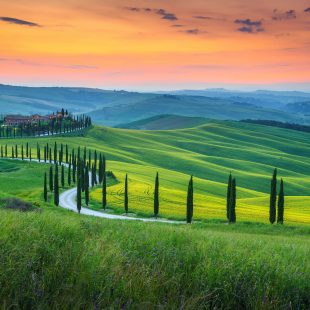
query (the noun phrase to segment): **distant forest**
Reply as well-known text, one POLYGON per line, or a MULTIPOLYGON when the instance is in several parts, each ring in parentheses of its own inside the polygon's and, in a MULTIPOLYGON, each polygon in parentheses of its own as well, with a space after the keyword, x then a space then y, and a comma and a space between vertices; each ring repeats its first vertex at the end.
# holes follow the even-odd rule
POLYGON ((310 132, 310 126, 297 124, 293 123, 282 122, 270 120, 259 120, 245 119, 247 120, 243 120, 239 121, 241 122, 264 125, 269 126, 283 128, 290 129, 298 131, 306 132, 310 132))

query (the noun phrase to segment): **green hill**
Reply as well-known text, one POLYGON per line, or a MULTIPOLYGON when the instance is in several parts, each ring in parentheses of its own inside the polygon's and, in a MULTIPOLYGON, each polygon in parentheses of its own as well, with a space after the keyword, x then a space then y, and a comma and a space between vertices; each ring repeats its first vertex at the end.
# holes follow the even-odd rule
POLYGON ((200 117, 191 117, 176 115, 159 115, 153 117, 136 121, 131 123, 118 125, 117 128, 131 129, 148 130, 165 130, 178 129, 194 127, 203 124, 207 122, 207 119, 200 117))
POLYGON ((129 104, 125 104, 115 105, 96 110, 89 113, 95 123, 113 126, 123 123, 127 123, 164 114, 177 114, 182 116, 201 117, 212 119, 228 120, 255 119, 268 119, 280 121, 297 122, 305 120, 296 115, 278 110, 260 107, 251 104, 234 101, 230 99, 199 96, 189 96, 185 95, 181 96, 171 95, 157 95, 129 104))
MULTIPOLYGON (((66 137, 48 137, 32 139, 0 140, 1 145, 8 143, 9 147, 29 143, 35 156, 36 145, 67 143, 70 149, 84 146, 103 152, 107 158, 107 170, 113 171, 119 182, 110 183, 108 189, 108 212, 123 213, 124 183, 125 172, 129 174, 129 211, 138 215, 153 217, 153 196, 155 173, 159 170, 160 182, 160 217, 184 219, 187 186, 190 174, 194 174, 194 225, 182 225, 106 220, 76 214, 52 205, 53 195, 49 193, 50 202, 43 202, 43 176, 50 165, 0 159, 0 259, 1 263, 0 282, 0 307, 5 309, 12 307, 23 309, 101 309, 105 308, 148 309, 166 308, 171 309, 307 309, 309 305, 310 261, 309 229, 310 217, 310 146, 309 133, 232 121, 208 121, 208 123, 192 128, 162 131, 130 130, 94 126, 84 136, 66 137), (285 179, 285 225, 272 225, 268 224, 270 179, 274 167, 279 167, 279 176, 285 179), (237 179, 237 224, 226 225, 225 201, 228 175, 230 170, 237 179), (33 211, 21 212, 6 209, 3 198, 18 197, 34 203, 33 211)), ((101 209, 101 187, 92 189, 90 208, 101 209)))
MULTIPOLYGON (((208 123, 194 128, 164 131, 142 131, 95 127, 82 137, 39 138, 41 146, 47 142, 67 143, 71 147, 86 146, 103 152, 108 159, 107 168, 115 173, 120 183, 109 188, 109 207, 116 212, 123 212, 123 181, 125 173, 129 173, 130 191, 130 207, 133 212, 146 216, 152 216, 152 196, 155 173, 159 170, 161 191, 161 216, 180 219, 184 219, 187 184, 190 175, 194 175, 195 191, 195 219, 225 219, 225 206, 227 179, 230 172, 237 178, 238 192, 237 210, 238 220, 254 220, 268 222, 270 180, 272 172, 276 166, 279 170, 279 177, 284 177, 286 198, 286 221, 293 223, 310 223, 310 177, 310 146, 308 133, 272 127, 235 122, 209 121, 208 123)), ((101 189, 91 192, 92 208, 100 208, 101 189)), ((37 140, 29 140, 34 150, 37 140)), ((20 143, 20 140, 10 140, 10 144, 20 143)))

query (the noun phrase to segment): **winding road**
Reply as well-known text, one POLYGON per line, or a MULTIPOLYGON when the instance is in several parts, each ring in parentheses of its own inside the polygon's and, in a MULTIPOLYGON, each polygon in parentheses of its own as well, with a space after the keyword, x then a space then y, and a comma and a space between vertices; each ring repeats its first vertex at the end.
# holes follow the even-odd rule
MULTIPOLYGON (((173 224, 185 224, 185 221, 177 221, 162 219, 149 218, 137 217, 132 217, 124 215, 117 215, 109 213, 92 210, 88 208, 82 207, 80 213, 80 214, 97 217, 109 219, 120 220, 141 221, 146 222, 153 222, 173 224)), ((72 188, 65 191, 60 194, 59 199, 59 206, 63 208, 77 213, 78 212, 76 204, 77 188, 72 188)), ((35 162, 43 164, 49 164, 42 161, 39 162, 37 159, 32 159, 32 162, 35 162)), ((0 159, 18 160, 22 161, 22 159, 18 158, 2 158, 0 159)), ((24 159, 23 161, 31 161, 28 159, 24 159)), ((69 166, 66 164, 62 164, 66 167, 69 166)))

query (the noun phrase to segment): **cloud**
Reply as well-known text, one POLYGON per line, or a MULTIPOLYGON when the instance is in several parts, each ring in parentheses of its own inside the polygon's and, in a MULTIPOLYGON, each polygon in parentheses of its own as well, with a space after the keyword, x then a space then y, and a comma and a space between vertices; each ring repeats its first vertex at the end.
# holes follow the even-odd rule
POLYGON ((154 11, 157 13, 155 14, 161 15, 163 20, 164 19, 166 20, 173 21, 178 20, 178 19, 174 13, 167 12, 166 10, 162 9, 158 9, 154 11))
POLYGON ((134 7, 125 7, 125 9, 126 9, 133 12, 139 12, 154 13, 161 16, 163 20, 174 21, 178 20, 177 16, 173 13, 169 12, 164 9, 160 8, 161 9, 142 8, 134 7))
POLYGON ((171 25, 171 27, 179 28, 184 27, 184 25, 178 24, 173 24, 175 25, 171 25))
POLYGON ((295 10, 290 10, 283 12, 280 11, 276 9, 274 11, 273 9, 273 14, 272 19, 276 21, 284 20, 295 19, 297 18, 295 10))
POLYGON ((248 19, 236 19, 234 22, 234 23, 242 25, 242 27, 238 28, 237 31, 245 33, 255 33, 264 32, 263 24, 262 20, 252 21, 254 20, 248 19))
POLYGON ((309 13, 310 13, 310 7, 309 7, 305 9, 304 12, 309 13))
POLYGON ((42 26, 36 23, 23 20, 9 17, 0 17, 0 20, 8 23, 11 23, 24 26, 36 27, 40 27, 42 26))
POLYGON ((193 16, 193 18, 197 19, 208 20, 213 19, 211 17, 207 16, 202 16, 198 15, 200 16, 193 16))
POLYGON ((179 31, 189 35, 197 35, 205 33, 208 33, 205 31, 203 31, 199 29, 196 28, 192 29, 188 29, 179 31))

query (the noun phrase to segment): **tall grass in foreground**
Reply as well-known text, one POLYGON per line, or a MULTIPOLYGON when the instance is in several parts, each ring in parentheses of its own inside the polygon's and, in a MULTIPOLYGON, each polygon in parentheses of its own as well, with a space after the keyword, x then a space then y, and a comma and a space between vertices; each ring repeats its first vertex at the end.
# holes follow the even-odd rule
POLYGON ((138 308, 154 309, 159 307, 192 309, 213 308, 238 309, 307 309, 310 305, 310 250, 309 229, 286 227, 268 227, 264 225, 248 228, 246 224, 227 225, 173 226, 113 221, 82 217, 59 210, 46 210, 41 212, 19 213, 0 210, 0 264, 0 307, 59 309, 138 308))

